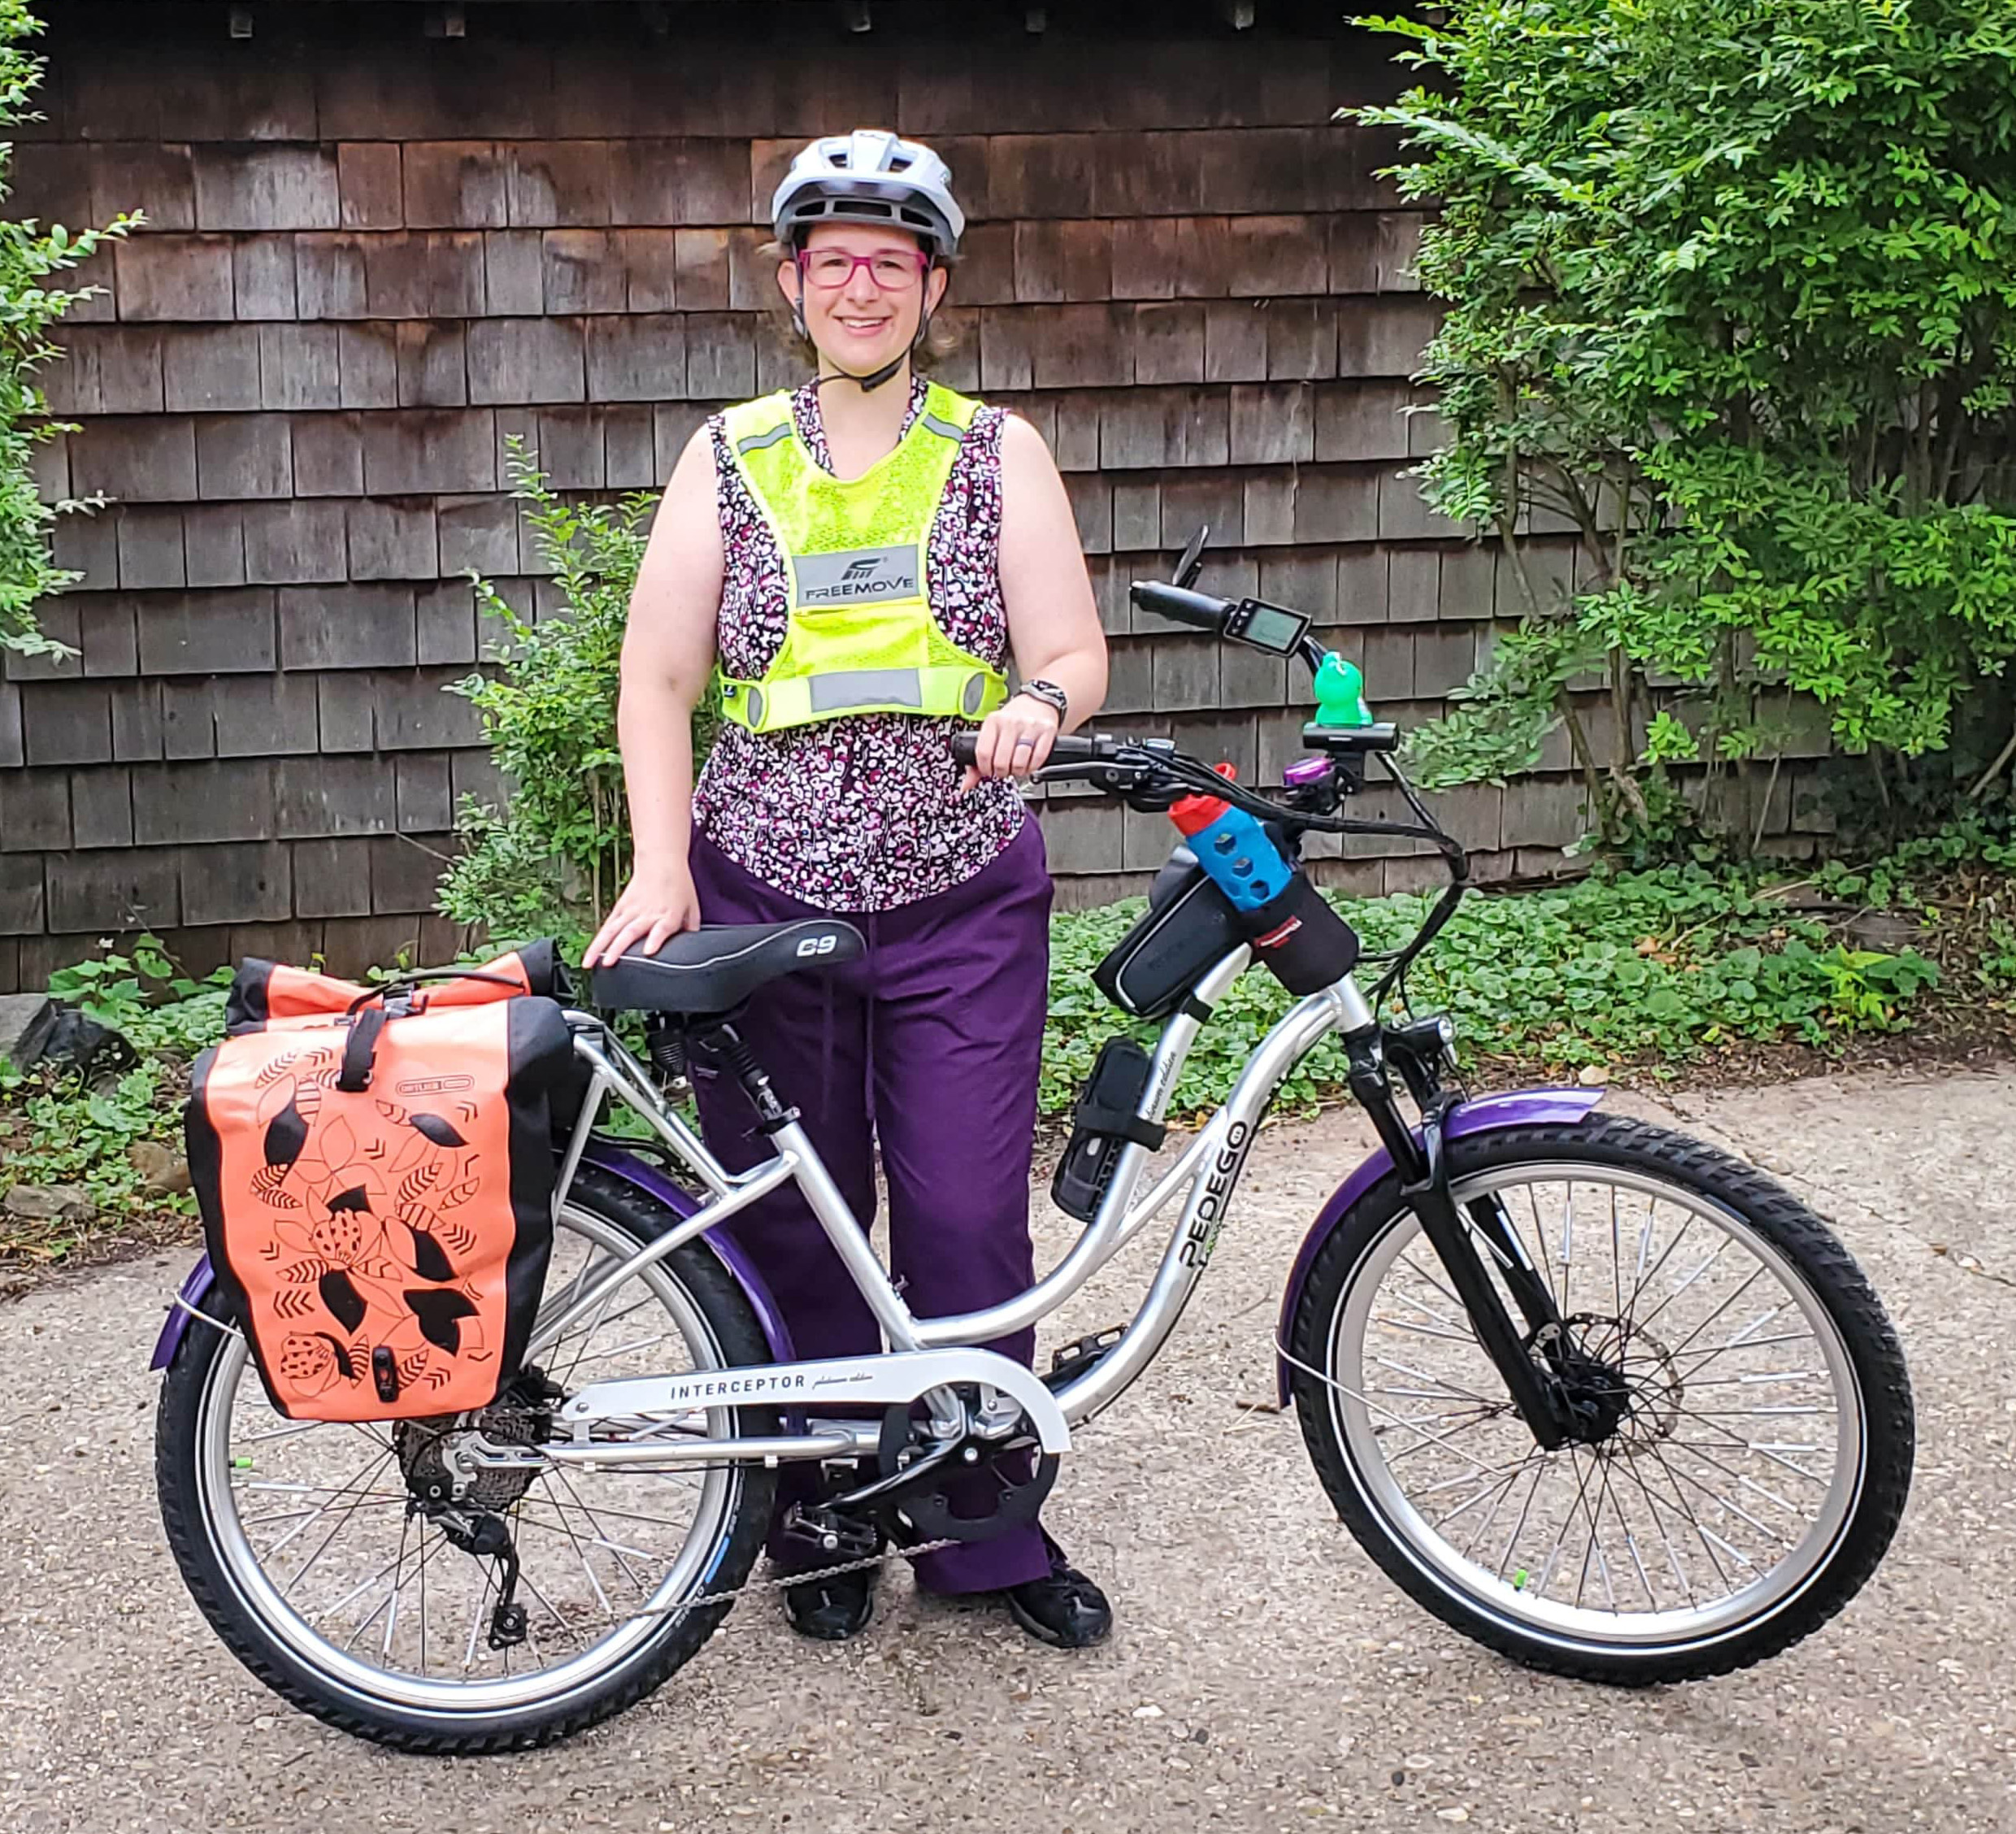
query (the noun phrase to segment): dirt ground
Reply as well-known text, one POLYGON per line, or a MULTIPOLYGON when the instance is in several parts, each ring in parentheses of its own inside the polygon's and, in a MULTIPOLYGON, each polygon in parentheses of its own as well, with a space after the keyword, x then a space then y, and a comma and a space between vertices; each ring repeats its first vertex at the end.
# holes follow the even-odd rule
MULTIPOLYGON (((768 1599, 745 1601, 700 1657, 648 1703, 561 1748, 524 1757, 456 1762, 397 1757, 323 1728, 267 1695, 228 1656, 190 1606, 163 1543, 150 1481, 154 1388, 146 1356, 184 1255, 158 1256, 56 1282, 0 1310, 0 1827, 20 1833, 234 1829, 541 1831, 773 1828, 828 1834, 1012 1827, 1045 1834, 1192 1827, 1635 1831, 1688 1827, 1858 1834, 2016 1828, 2016 1072, 1832 1080, 1614 1105, 1670 1119, 1759 1160, 1831 1217, 1890 1306, 1910 1353, 1920 1415, 1918 1488, 1898 1541, 1874 1583, 1835 1624, 1759 1670, 1679 1689, 1627 1694, 1530 1675, 1442 1628, 1393 1588, 1337 1524, 1310 1471, 1293 1419, 1240 1405, 1271 1397, 1271 1342, 1280 1284, 1306 1221, 1366 1145, 1353 1115, 1271 1129, 1256 1150, 1210 1276, 1170 1349, 1132 1393, 1079 1437, 1046 1519, 1116 1602, 1116 1636, 1097 1651, 1066 1655, 1031 1645, 998 1610, 920 1599, 898 1572, 867 1635, 836 1648, 793 1638, 768 1599)), ((1125 1318, 1151 1249, 1140 1244, 1045 1333, 1049 1342, 1125 1318)))

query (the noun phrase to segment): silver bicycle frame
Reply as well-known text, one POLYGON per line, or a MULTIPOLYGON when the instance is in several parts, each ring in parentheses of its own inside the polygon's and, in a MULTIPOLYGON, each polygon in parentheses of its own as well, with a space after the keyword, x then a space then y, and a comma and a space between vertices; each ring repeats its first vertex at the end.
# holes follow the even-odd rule
MULTIPOLYGON (((554 1207, 558 1215, 603 1102, 613 1097, 635 1110, 707 1192, 697 1212, 576 1292, 538 1322, 526 1354, 533 1356, 634 1276, 788 1180, 793 1180, 881 1327, 892 1351, 912 1353, 982 1344, 1036 1323, 1062 1306, 1183 1190, 1187 1197, 1144 1301, 1115 1345, 1054 1397, 1064 1419, 1075 1428, 1111 1404, 1147 1367, 1170 1335, 1207 1267, 1251 1145, 1276 1089, 1297 1063, 1330 1031, 1357 1032, 1373 1023, 1372 1009, 1349 975, 1295 1005, 1251 1053, 1227 1100, 1177 1159, 1137 1201, 1136 1195, 1150 1154, 1137 1142, 1124 1145, 1097 1213, 1059 1264, 1016 1298, 981 1311, 921 1320, 910 1314, 804 1131, 795 1122, 775 1132, 776 1156, 745 1173, 729 1174, 660 1094, 642 1064, 594 1017, 570 1011, 576 1050, 593 1072, 586 1099, 564 1155, 554 1207)), ((652 1449, 668 1464, 736 1456, 831 1458, 843 1432, 863 1452, 873 1452, 878 1428, 851 1422, 821 1422, 796 1442, 661 1441, 652 1449)), ((1141 1118, 1159 1123, 1203 1021, 1182 1010, 1167 1020, 1156 1047, 1141 1118)), ((1218 963, 1196 988, 1196 1002, 1214 1007, 1248 965, 1250 951, 1242 945, 1218 963)), ((546 1454, 589 1462, 608 1451, 554 1445, 546 1454)))

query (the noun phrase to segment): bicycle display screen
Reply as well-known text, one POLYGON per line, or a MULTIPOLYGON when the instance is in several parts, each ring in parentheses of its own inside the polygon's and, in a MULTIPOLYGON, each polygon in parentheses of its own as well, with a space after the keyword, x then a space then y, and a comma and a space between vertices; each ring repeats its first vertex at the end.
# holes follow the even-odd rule
POLYGON ((1276 654, 1288 654, 1296 651, 1310 627, 1310 617, 1294 611, 1256 600, 1240 600, 1227 617, 1224 628, 1226 637, 1276 654))

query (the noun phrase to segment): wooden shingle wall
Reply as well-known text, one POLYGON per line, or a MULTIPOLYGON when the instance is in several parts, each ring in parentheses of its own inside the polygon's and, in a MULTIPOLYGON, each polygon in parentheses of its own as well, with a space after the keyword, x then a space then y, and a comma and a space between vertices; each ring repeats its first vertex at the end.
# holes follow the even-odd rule
MULTIPOLYGON (((74 661, 8 661, 0 693, 0 987, 31 984, 103 936, 146 925, 172 935, 194 967, 252 951, 359 967, 406 948, 436 958, 458 939, 427 911, 458 796, 496 787, 467 702, 440 691, 478 658, 471 567, 536 611, 547 593, 503 477, 506 439, 526 437, 559 488, 597 493, 655 485, 711 406, 794 380, 758 219, 789 155, 812 133, 892 122, 945 154, 974 225, 944 320, 960 341, 945 380, 1019 408, 1049 437, 1070 485, 1114 645, 1110 715, 1270 775, 1294 751, 1300 710, 1279 662, 1133 621, 1124 590, 1208 520, 1218 552, 1206 583, 1306 606, 1364 667, 1384 715, 1417 720, 1464 678, 1513 596, 1497 563, 1426 513, 1406 469, 1435 433, 1405 380, 1433 319, 1406 272, 1419 224, 1374 174, 1393 146, 1328 120, 1334 107, 1397 86, 1382 49, 1324 11, 1262 7, 1260 28, 1234 35, 1210 7, 1163 8, 1030 37, 1022 9, 875 5, 872 33, 845 34, 820 6, 676 6, 664 34, 635 6, 468 6, 467 38, 427 38, 421 7, 356 5, 260 7, 250 41, 228 38, 221 7, 54 5, 45 123, 20 137, 13 209, 76 224, 142 207, 150 228, 93 266, 106 291, 66 329, 50 405, 83 429, 49 454, 45 489, 112 500, 63 524, 59 557, 85 579, 45 613, 74 661)), ((1135 889, 1167 851, 1167 826, 1088 797, 1055 797, 1044 822, 1064 902, 1135 889)), ((1553 774, 1450 799, 1486 873, 1545 865, 1578 826, 1571 783, 1553 774)), ((1325 870, 1365 890, 1416 883, 1420 862, 1353 854, 1325 870)), ((1566 577, 1573 553, 1541 541, 1545 564, 1566 577)))

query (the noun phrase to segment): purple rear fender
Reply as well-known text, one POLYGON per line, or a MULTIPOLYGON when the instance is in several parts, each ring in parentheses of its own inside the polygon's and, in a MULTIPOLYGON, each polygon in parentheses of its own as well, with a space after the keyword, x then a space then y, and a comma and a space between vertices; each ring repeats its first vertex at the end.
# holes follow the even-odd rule
MULTIPOLYGON (((797 1360, 790 1333, 766 1281, 732 1236, 717 1228, 702 1237, 743 1289, 754 1311, 775 1362, 784 1362, 797 1360)), ((682 1216, 690 1216, 696 1208, 693 1198, 645 1160, 628 1153, 590 1146, 583 1162, 620 1180, 682 1216)), ((180 1304, 172 1306, 156 1343, 150 1368, 157 1371, 167 1368, 188 1328, 192 1314, 186 1307, 204 1308, 216 1284, 214 1268, 206 1252, 199 1259, 180 1289, 180 1304)))
MULTIPOLYGON (((1445 1123, 1445 1137, 1453 1139, 1478 1133, 1542 1123, 1577 1123, 1585 1119, 1602 1097, 1600 1089, 1532 1089, 1493 1095, 1462 1103, 1450 1111, 1445 1123)), ((1335 1192, 1306 1235, 1287 1284, 1277 1325, 1276 1345, 1284 1345, 1310 1269, 1319 1253, 1353 1206, 1393 1167, 1390 1156, 1382 1145, 1362 1163, 1335 1192)), ((1289 1400, 1289 1366, 1284 1356, 1277 1354, 1278 1397, 1284 1407, 1289 1400)))

